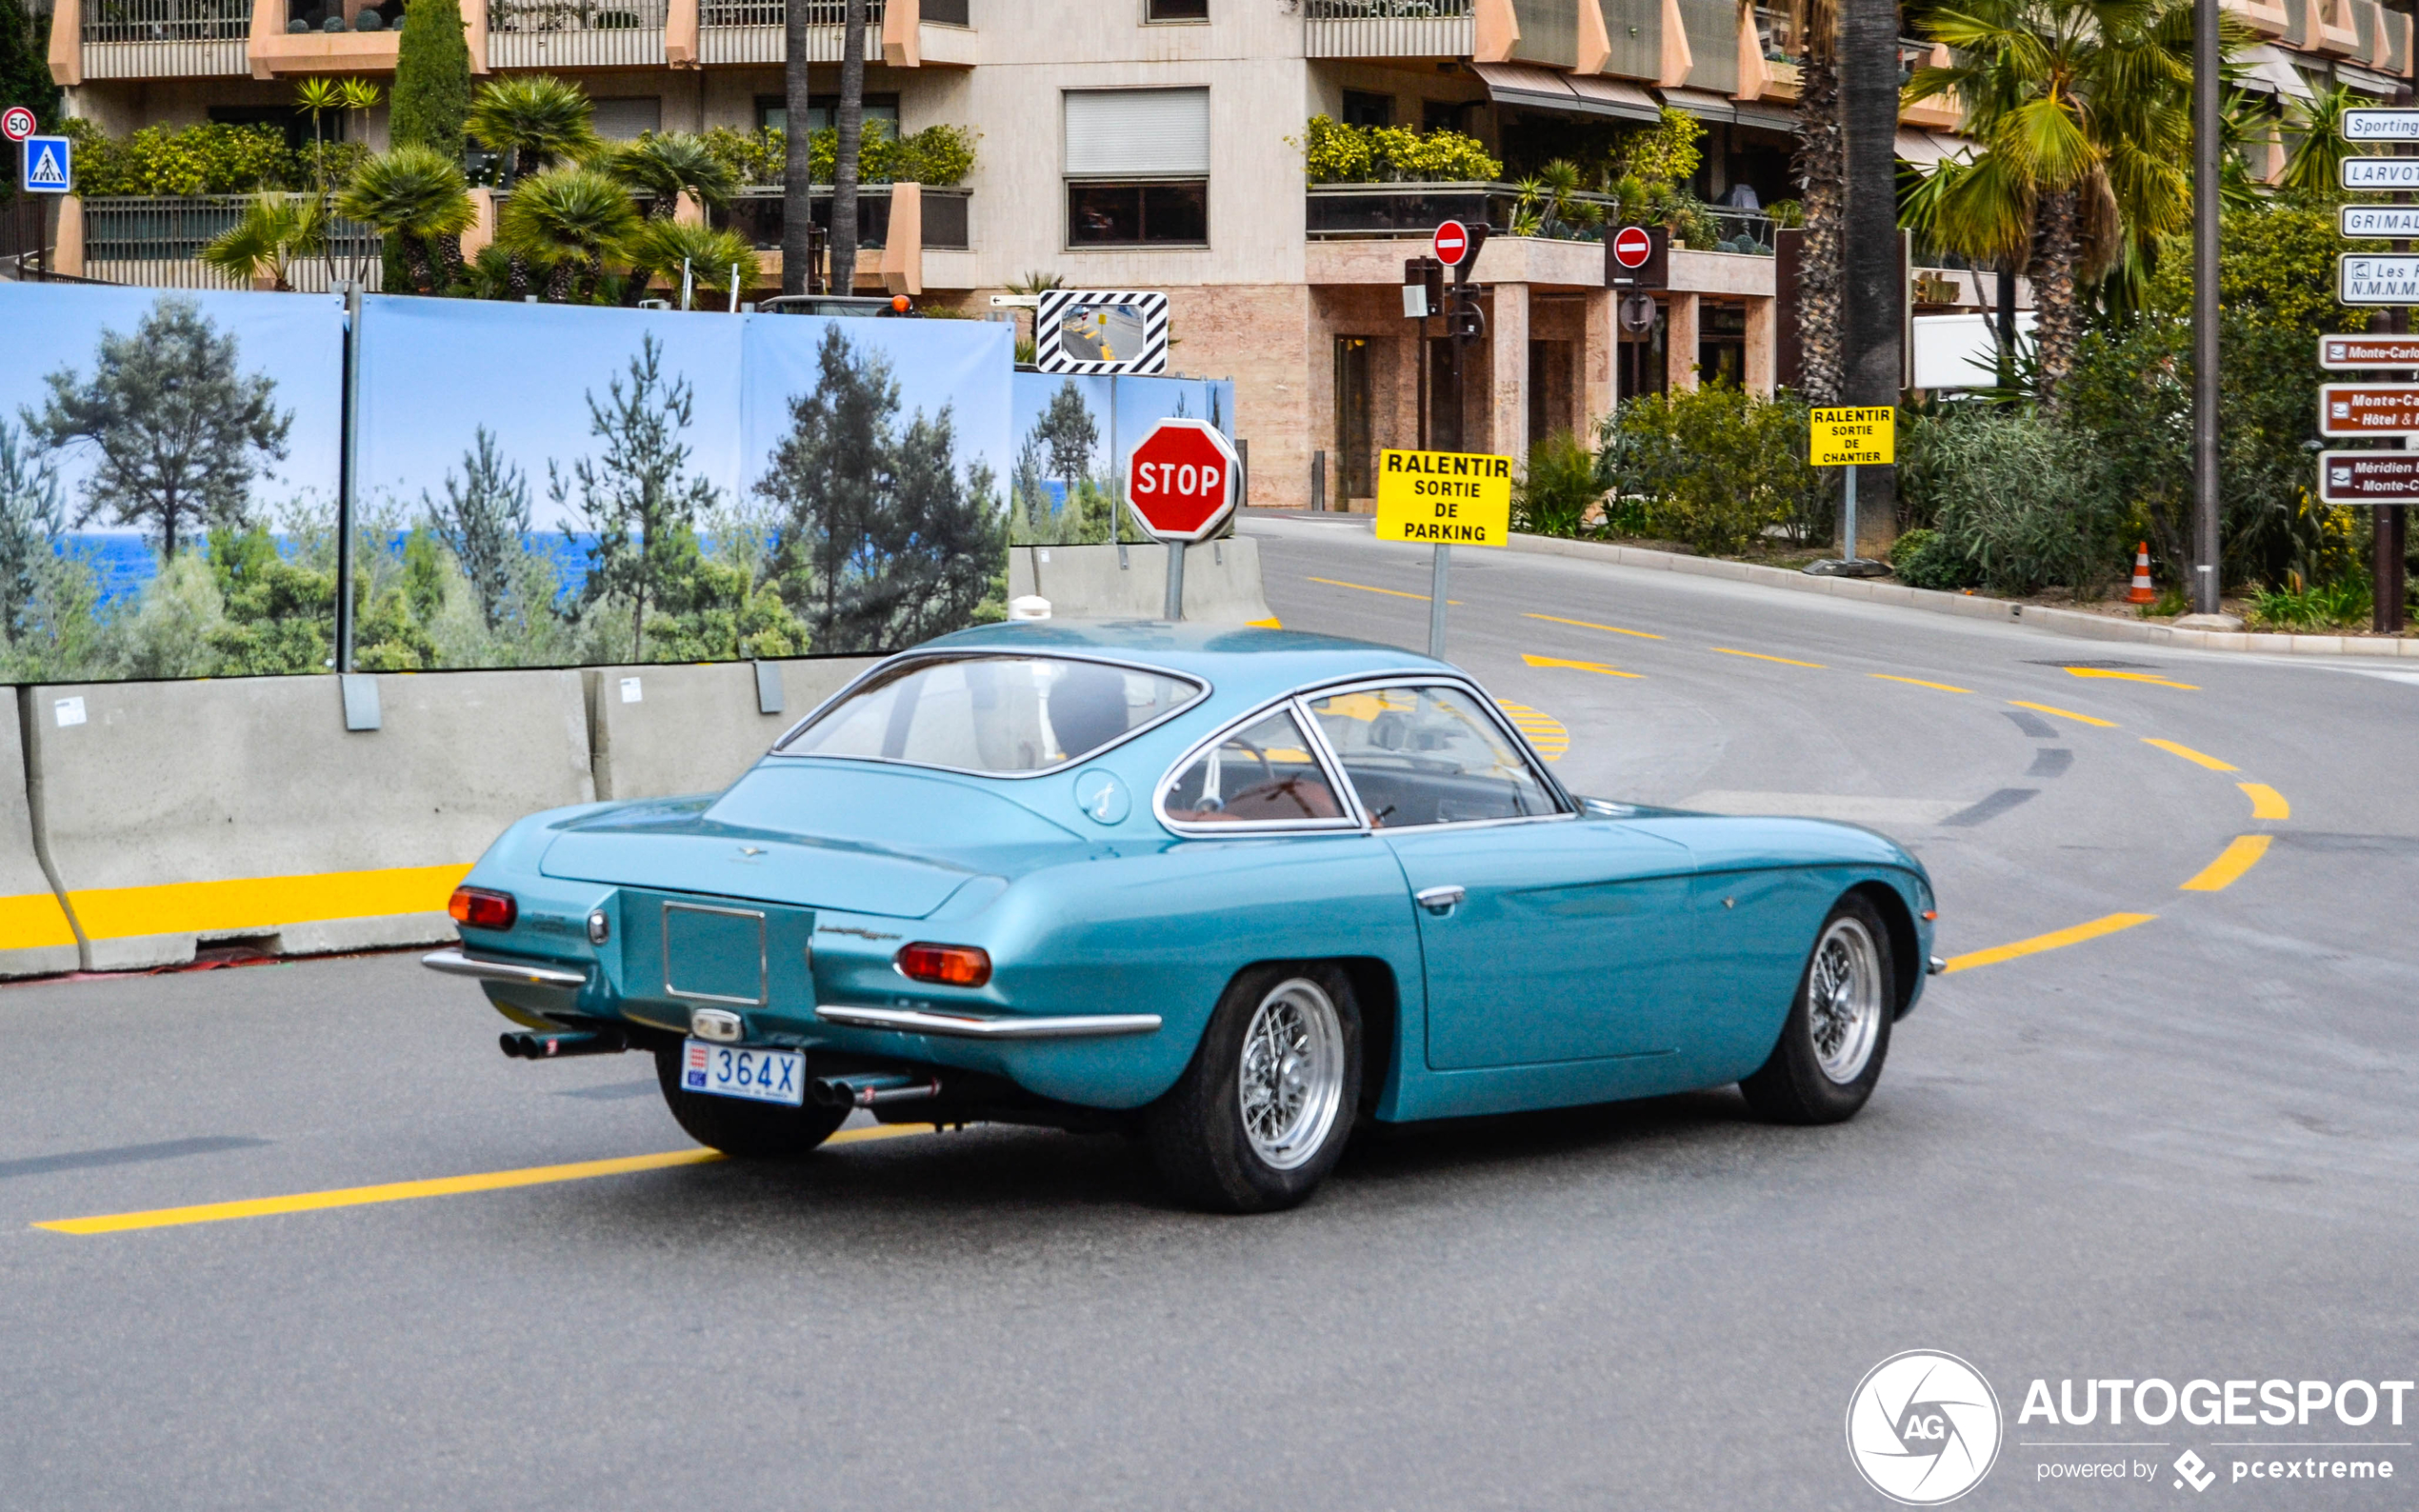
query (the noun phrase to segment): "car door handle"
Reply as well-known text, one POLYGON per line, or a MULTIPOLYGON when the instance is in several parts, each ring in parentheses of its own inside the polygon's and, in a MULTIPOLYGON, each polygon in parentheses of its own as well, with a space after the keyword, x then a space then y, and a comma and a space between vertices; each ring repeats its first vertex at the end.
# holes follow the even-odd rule
POLYGON ((1457 905, 1466 898, 1466 887, 1456 885, 1449 885, 1423 889, 1414 895, 1415 902, 1432 915, 1440 917, 1449 916, 1457 905))

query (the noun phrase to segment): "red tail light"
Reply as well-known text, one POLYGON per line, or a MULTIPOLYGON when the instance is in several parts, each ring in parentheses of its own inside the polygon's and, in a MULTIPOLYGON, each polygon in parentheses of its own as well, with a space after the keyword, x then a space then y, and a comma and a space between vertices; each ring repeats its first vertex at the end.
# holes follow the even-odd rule
POLYGON ((912 980, 956 986, 980 987, 990 980, 992 965, 987 951, 977 947, 914 942, 901 948, 894 959, 900 972, 912 980))
POLYGON ((483 929, 504 930, 511 927, 517 917, 517 902, 511 894, 467 886, 456 887, 450 900, 449 914, 461 925, 483 929))

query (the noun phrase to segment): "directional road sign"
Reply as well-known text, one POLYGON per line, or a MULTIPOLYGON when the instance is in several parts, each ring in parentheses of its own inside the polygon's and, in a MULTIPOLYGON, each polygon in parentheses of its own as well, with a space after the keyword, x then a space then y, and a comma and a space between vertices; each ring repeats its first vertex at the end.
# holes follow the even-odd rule
POLYGON ((2381 450, 2329 450, 2319 453, 2319 494, 2322 502, 2332 505, 2419 505, 2419 451, 2381 450))
POLYGON ((2319 337, 2319 366, 2324 369, 2348 371, 2400 368, 2419 368, 2419 336, 2329 334, 2319 337))
POLYGON ((1130 508, 1152 537, 1164 542, 1190 542, 1205 539, 1232 512, 1237 493, 1239 459, 1227 437, 1202 420, 1163 418, 1134 449, 1129 464, 1127 497, 1130 508))
POLYGON ((2339 258, 2339 302, 2349 305, 2385 306, 2419 305, 2419 254, 2340 253, 2339 258))
POLYGON ((11 106, 0 114, 0 136, 12 143, 22 143, 31 136, 37 128, 37 121, 32 111, 22 106, 11 106))
POLYGON ((1447 267, 1458 267, 1469 251, 1469 239, 1468 229, 1459 221, 1448 220, 1439 225, 1433 235, 1434 256, 1447 267))
POLYGON ((72 186, 72 143, 69 137, 34 135, 24 140, 21 188, 28 192, 66 194, 72 186))
POLYGON ((1892 407, 1822 407, 1811 410, 1811 442, 1809 462, 1814 466, 1889 465, 1894 461, 1894 410, 1892 407))
POLYGON ((2348 157, 2341 160, 2340 176, 2342 187, 2351 189, 2419 189, 2419 157, 2348 157))
POLYGON ((2419 142, 2419 109, 2349 109, 2341 115, 2340 137, 2347 142, 2419 142))
POLYGON ((2387 436, 2419 432, 2419 384, 2323 384, 2320 392, 2320 434, 2331 437, 2387 436))
POLYGON ((2340 209, 2339 233, 2347 237, 2390 239, 2419 238, 2419 206, 2344 205, 2340 209))
POLYGON ((1495 455, 1386 449, 1380 453, 1374 529, 1377 539, 1427 544, 1501 547, 1508 544, 1512 459, 1495 455))

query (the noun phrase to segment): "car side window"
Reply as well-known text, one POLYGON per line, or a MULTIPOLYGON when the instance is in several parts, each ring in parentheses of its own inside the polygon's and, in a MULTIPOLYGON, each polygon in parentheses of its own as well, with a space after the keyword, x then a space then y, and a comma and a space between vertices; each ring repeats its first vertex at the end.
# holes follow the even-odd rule
POLYGON ((1281 710, 1229 734, 1185 767, 1166 792, 1163 807, 1169 821, 1183 824, 1281 825, 1345 819, 1345 809, 1293 714, 1281 710))
POLYGON ((1561 812, 1561 806, 1533 770, 1525 755, 1466 688, 1443 684, 1353 690, 1312 700, 1309 706, 1372 823, 1384 828, 1549 815, 1561 812))

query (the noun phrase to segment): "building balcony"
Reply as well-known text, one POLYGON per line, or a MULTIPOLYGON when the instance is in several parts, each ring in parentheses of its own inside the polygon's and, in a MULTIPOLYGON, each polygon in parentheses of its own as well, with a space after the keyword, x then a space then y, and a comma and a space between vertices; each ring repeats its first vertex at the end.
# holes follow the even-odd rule
MULTIPOLYGON (((252 198, 249 194, 178 197, 102 197, 79 201, 80 276, 118 284, 167 288, 230 289, 248 287, 197 260, 202 248, 235 226, 252 198)), ((380 239, 371 229, 340 217, 332 220, 327 252, 296 264, 290 271, 290 284, 300 291, 324 292, 346 281, 365 282, 371 290, 378 288, 383 266, 380 239)))
POLYGON ((403 5, 398 0, 255 0, 248 53, 250 75, 265 79, 290 74, 390 71, 395 67, 403 5))
POLYGON ((247 72, 245 44, 253 17, 250 0, 95 0, 80 7, 79 46, 82 77, 88 79, 240 76, 247 72))
POLYGON ((487 21, 488 65, 496 70, 568 70, 665 66, 666 0, 489 0, 487 21))
POLYGON ((2263 38, 2271 40, 2284 37, 2291 26, 2283 0, 2221 0, 2221 10, 2235 17, 2263 38))
POLYGON ((1475 47, 1474 0, 1305 0, 1305 56, 1312 58, 1456 58, 1470 56, 1475 47))
MULTIPOLYGON (((781 65, 787 62, 787 6, 784 0, 689 0, 690 10, 674 3, 671 48, 673 62, 713 65, 781 65), (681 31, 683 15, 694 13, 694 59, 681 31)), ((975 61, 968 0, 868 0, 864 60, 894 67, 970 66, 975 61)), ((846 40, 843 0, 806 0, 807 62, 840 63, 846 40)))
MULTIPOLYGON (((718 229, 735 229, 750 236, 760 250, 777 250, 783 245, 786 223, 786 190, 780 185, 743 188, 727 208, 712 212, 711 222, 718 229)), ((970 249, 970 192, 963 189, 921 186, 916 196, 920 205, 918 246, 930 250, 967 250, 970 249)), ((875 249, 888 246, 891 226, 894 185, 860 185, 857 211, 859 246, 875 249)), ((809 190, 814 225, 828 233, 831 223, 833 188, 819 184, 809 190)))

